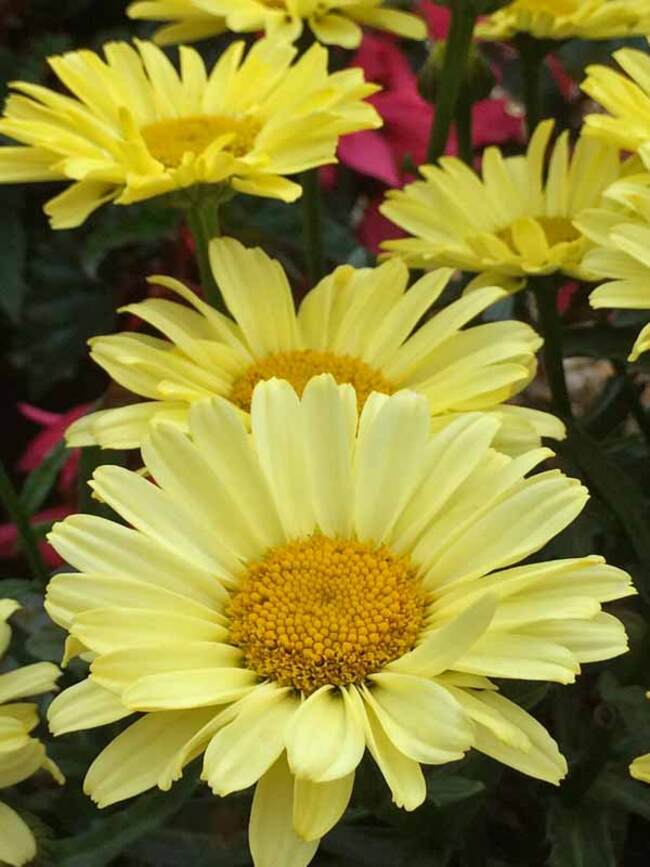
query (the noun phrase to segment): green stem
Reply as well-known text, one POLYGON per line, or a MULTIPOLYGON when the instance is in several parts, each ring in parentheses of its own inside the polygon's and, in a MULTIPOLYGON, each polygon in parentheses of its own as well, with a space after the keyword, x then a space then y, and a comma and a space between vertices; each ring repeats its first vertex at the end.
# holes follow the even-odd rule
POLYGON ((548 384, 551 391, 554 407, 557 414, 565 420, 572 419, 572 409, 564 372, 562 342, 562 327, 557 308, 557 289, 553 278, 536 277, 530 279, 529 284, 535 296, 537 308, 538 328, 544 340, 544 345, 542 349, 544 369, 548 384))
POLYGON ((543 63, 546 53, 545 44, 527 34, 520 34, 516 41, 521 61, 523 95, 528 133, 530 137, 542 117, 542 96, 541 92, 543 63))
POLYGON ((322 242, 322 207, 318 169, 313 169, 303 173, 302 180, 303 194, 302 198, 303 216, 303 230, 307 273, 312 286, 318 282, 324 273, 324 258, 322 242))
POLYGON ((451 7, 451 22, 443 62, 434 117, 431 129, 427 153, 427 162, 434 162, 445 153, 450 128, 456 113, 456 108, 465 74, 475 24, 477 17, 473 0, 456 0, 451 7))
POLYGON ((31 525, 28 515, 22 505, 18 495, 4 467, 0 461, 0 499, 10 519, 16 526, 20 540, 21 548, 33 576, 44 586, 49 580, 49 574, 41 556, 36 535, 31 525))
POLYGON ((456 110, 456 131, 457 135, 459 156, 467 165, 472 166, 473 160, 472 121, 472 100, 464 87, 460 95, 456 110))
POLYGON ((210 197, 193 202, 187 210, 187 223, 194 240, 196 257, 200 280, 207 302, 218 310, 225 311, 225 306, 211 268, 209 252, 209 246, 211 239, 220 235, 219 213, 219 203, 210 197))

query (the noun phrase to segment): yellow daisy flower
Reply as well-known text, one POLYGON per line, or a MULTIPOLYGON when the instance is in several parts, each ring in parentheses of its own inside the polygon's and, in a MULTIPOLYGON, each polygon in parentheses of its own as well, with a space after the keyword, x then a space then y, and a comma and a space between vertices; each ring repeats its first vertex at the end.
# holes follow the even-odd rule
POLYGON ((218 35, 226 30, 237 32, 265 31, 267 35, 284 40, 294 41, 301 35, 305 27, 309 28, 317 40, 325 44, 354 48, 360 44, 362 33, 361 25, 366 25, 413 39, 426 39, 426 24, 420 16, 385 6, 382 0, 139 0, 129 6, 127 12, 131 18, 171 22, 154 33, 154 40, 161 45, 218 35))
MULTIPOLYGON (((49 771, 57 782, 62 783, 63 777, 55 764, 47 758, 44 746, 29 734, 39 723, 37 705, 17 700, 56 689, 56 681, 60 674, 59 669, 51 663, 41 662, 0 674, 0 789, 21 782, 43 768, 49 771)), ((30 829, 21 817, 6 804, 0 801, 0 862, 16 867, 20 867, 34 859, 37 851, 36 842, 30 829)), ((11 635, 7 619, 21 606, 12 599, 0 599, 0 655, 7 649, 11 635)))
POLYGON ((540 39, 563 40, 573 38, 593 40, 645 35, 650 31, 650 10, 642 0, 515 0, 478 22, 476 30, 477 37, 487 40, 507 40, 519 33, 526 33, 540 39))
POLYGON ((646 161, 650 166, 650 55, 635 49, 625 48, 614 52, 613 56, 627 76, 613 69, 600 65, 587 66, 587 77, 580 86, 593 100, 601 105, 608 114, 590 114, 585 117, 585 132, 600 138, 623 150, 638 151, 646 156, 646 161))
POLYGON ((191 404, 208 396, 221 395, 247 413, 256 382, 276 377, 287 379, 300 394, 312 375, 329 371, 340 383, 353 383, 362 405, 371 391, 392 393, 405 387, 425 395, 438 427, 459 413, 481 409, 496 415, 502 423, 497 445, 508 452, 522 452, 539 444, 540 436, 563 438, 564 428, 557 418, 530 408, 503 404, 529 384, 536 371, 535 353, 542 341, 528 325, 514 321, 489 323, 462 329, 466 324, 506 293, 498 287, 485 287, 435 313, 414 335, 413 330, 444 289, 452 273, 445 268, 426 276, 407 291, 408 271, 400 260, 392 260, 374 269, 337 268, 308 293, 296 314, 289 282, 280 264, 258 249, 247 249, 233 239, 213 239, 211 250, 214 274, 234 320, 218 314, 178 281, 164 277, 150 278, 184 298, 192 307, 161 299, 151 299, 123 308, 158 329, 168 340, 128 332, 91 339, 91 355, 120 385, 148 399, 142 403, 96 412, 79 419, 66 432, 70 446, 98 445, 114 448, 138 447, 152 424, 169 421, 185 430, 191 404))
POLYGON ((566 773, 566 762, 543 726, 498 692, 490 677, 573 682, 583 662, 607 659, 627 650, 623 624, 601 610, 601 602, 633 594, 629 576, 596 556, 515 566, 566 527, 585 506, 587 490, 555 469, 524 477, 551 452, 539 448, 513 459, 490 448, 499 421, 481 413, 464 415, 432 434, 427 399, 414 393, 371 394, 359 414, 354 389, 323 373, 307 383, 301 399, 285 380, 258 383, 251 405, 251 433, 233 405, 220 397, 198 402, 190 408, 188 436, 171 424, 155 427, 143 445, 143 460, 155 483, 116 465, 97 469, 91 487, 130 526, 89 515, 75 515, 54 526, 48 540, 78 572, 53 577, 45 604, 52 619, 70 632, 70 653, 91 653, 90 675, 54 700, 48 718, 56 735, 143 714, 96 757, 85 778, 85 790, 102 808, 156 785, 166 791, 188 762, 203 753, 203 778, 220 797, 256 784, 249 839, 256 867, 303 867, 311 861, 320 839, 338 820, 350 799, 356 769, 367 748, 382 773, 397 805, 411 811, 423 802, 427 789, 420 765, 453 762, 473 747, 530 776, 557 784, 566 773))
MULTIPOLYGON (((584 266, 597 278, 605 281, 590 294, 590 302, 593 308, 614 308, 650 310, 650 176, 645 176, 645 184, 633 177, 615 184, 608 190, 604 202, 607 207, 586 211, 577 223, 581 231, 597 245, 585 256, 584 266)), ((644 352, 650 350, 650 322, 641 330, 629 356, 629 361, 634 361, 644 352)))
POLYGON ((364 99, 379 88, 364 81, 362 70, 353 69, 327 74, 327 50, 316 44, 292 65, 297 49, 273 40, 259 40, 243 58, 244 42, 229 45, 208 76, 199 54, 188 47, 180 47, 180 75, 159 48, 148 42, 136 42, 137 50, 126 43, 109 43, 104 47, 105 61, 91 51, 78 51, 50 58, 51 68, 73 96, 24 82, 14 83, 0 126, 1 133, 27 146, 0 147, 0 182, 72 180, 73 184, 44 206, 54 228, 67 228, 81 224, 91 212, 107 201, 125 205, 155 196, 202 185, 226 185, 239 192, 291 201, 301 195, 301 187, 284 176, 332 162, 340 135, 382 125, 378 114, 364 99))
POLYGON ((475 272, 488 272, 511 277, 549 274, 558 271, 584 279, 589 278, 581 263, 588 244, 573 224, 574 218, 584 210, 597 204, 604 189, 619 176, 618 150, 593 139, 581 138, 570 156, 568 133, 562 132, 550 153, 548 172, 545 172, 545 159, 553 127, 553 121, 542 121, 535 130, 525 156, 504 157, 496 146, 485 150, 481 177, 456 157, 443 157, 437 166, 420 166, 423 179, 407 185, 403 190, 390 190, 380 209, 385 216, 413 237, 383 242, 383 249, 404 259, 411 268, 429 268, 444 265, 475 272))

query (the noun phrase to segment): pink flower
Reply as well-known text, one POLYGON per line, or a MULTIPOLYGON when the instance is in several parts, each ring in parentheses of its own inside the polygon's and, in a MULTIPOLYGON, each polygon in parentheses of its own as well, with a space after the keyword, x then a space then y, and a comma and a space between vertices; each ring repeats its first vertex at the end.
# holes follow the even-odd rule
MULTIPOLYGON (((18 535, 16 527, 13 523, 0 524, 0 559, 8 559, 18 555, 18 535)), ((64 505, 58 505, 44 510, 32 516, 29 522, 34 526, 41 524, 49 524, 62 519, 73 513, 74 509, 64 505)), ((44 539, 40 539, 38 543, 42 558, 47 566, 51 569, 59 567, 63 562, 53 549, 44 539)))
MULTIPOLYGON (((414 167, 424 162, 434 109, 419 95, 415 71, 392 37, 367 33, 350 64, 362 68, 367 79, 381 84, 383 90, 372 97, 371 101, 383 119, 384 125, 380 130, 364 131, 341 138, 338 154, 340 162, 360 173, 392 187, 402 186, 414 172, 403 164, 407 155, 414 167)), ((473 106, 473 126, 474 144, 478 148, 511 140, 522 140, 522 118, 513 114, 506 99, 484 99, 473 106)), ((453 131, 447 149, 448 153, 456 153, 456 141, 453 131)))
POLYGON ((449 7, 437 5, 429 0, 422 0, 418 6, 418 12, 423 17, 427 24, 429 37, 432 40, 442 40, 447 38, 451 14, 449 7))
MULTIPOLYGON (((91 404, 83 404, 76 406, 64 413, 56 413, 44 410, 26 403, 20 403, 19 408, 22 415, 43 428, 30 440, 18 463, 18 470, 27 473, 38 467, 52 450, 63 438, 66 429, 74 421, 86 413, 90 408, 91 404)), ((79 450, 73 450, 59 473, 59 492, 65 493, 71 490, 76 478, 79 459, 79 450)))

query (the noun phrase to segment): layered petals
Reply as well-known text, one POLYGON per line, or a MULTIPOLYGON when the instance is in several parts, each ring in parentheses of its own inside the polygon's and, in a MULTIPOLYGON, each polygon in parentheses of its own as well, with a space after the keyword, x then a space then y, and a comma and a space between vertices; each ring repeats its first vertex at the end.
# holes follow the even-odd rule
MULTIPOLYGON (((538 445, 541 437, 563 438, 563 423, 546 413, 505 403, 519 393, 534 377, 540 338, 528 325, 514 321, 470 323, 507 293, 498 286, 484 285, 450 304, 418 326, 446 287, 453 273, 444 267, 427 274, 408 288, 408 270, 395 258, 373 269, 342 266, 322 279, 305 297, 296 312, 287 278, 280 264, 259 249, 247 249, 232 238, 214 239, 210 249, 213 270, 233 319, 217 313, 176 280, 154 278, 192 306, 156 298, 126 308, 165 335, 163 339, 127 332, 91 340, 91 356, 121 385, 149 401, 92 413, 74 422, 67 432, 69 445, 140 446, 148 432, 167 424, 178 429, 178 447, 186 450, 189 460, 183 470, 184 484, 194 484, 186 474, 210 476, 182 442, 188 427, 189 410, 214 394, 226 398, 241 415, 246 426, 255 383, 275 377, 287 380, 300 396, 312 375, 329 371, 338 382, 353 385, 360 406, 373 390, 387 394, 407 388, 426 396, 437 429, 469 411, 489 412, 500 424, 496 445, 509 453, 519 453, 538 445)), ((334 497, 334 486, 351 481, 351 445, 354 434, 355 394, 350 391, 343 405, 321 384, 308 400, 304 431, 291 436, 310 436, 325 424, 330 430, 327 453, 313 452, 304 463, 290 437, 283 445, 298 492, 308 475, 317 489, 313 501, 297 511, 308 533, 312 511, 327 532, 347 532, 352 524, 351 493, 334 497)), ((219 450, 231 452, 238 422, 223 407, 219 410, 230 434, 220 437, 219 450)), ((271 452, 259 451, 264 460, 276 460, 280 443, 276 436, 271 452)), ((279 415, 296 412, 289 394, 279 415)), ((258 432, 269 423, 260 401, 258 432)), ((278 471, 287 485, 291 475, 285 466, 278 471)), ((219 460, 215 447, 209 459, 219 460)), ((196 490, 210 488, 207 482, 196 490)))

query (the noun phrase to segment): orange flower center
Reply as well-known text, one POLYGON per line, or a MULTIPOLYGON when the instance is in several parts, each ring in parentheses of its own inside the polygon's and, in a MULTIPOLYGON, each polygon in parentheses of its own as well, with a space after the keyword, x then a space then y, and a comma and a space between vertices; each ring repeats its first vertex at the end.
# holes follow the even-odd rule
POLYGON ((339 384, 348 383, 355 387, 359 407, 363 406, 370 393, 374 391, 391 394, 395 389, 384 376, 361 360, 349 355, 338 355, 328 351, 306 350, 297 350, 272 354, 254 362, 234 384, 229 395, 231 401, 246 411, 250 410, 253 391, 258 382, 276 377, 289 381, 297 394, 301 395, 306 385, 312 377, 324 373, 330 373, 339 384))
POLYGON ((413 648, 423 624, 425 596, 409 558, 397 556, 384 546, 375 546, 353 540, 315 535, 271 549, 260 561, 250 564, 239 589, 234 593, 229 608, 231 641, 243 650, 246 664, 260 675, 308 694, 322 686, 358 683, 413 648))

